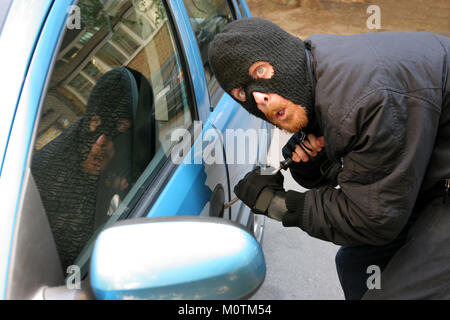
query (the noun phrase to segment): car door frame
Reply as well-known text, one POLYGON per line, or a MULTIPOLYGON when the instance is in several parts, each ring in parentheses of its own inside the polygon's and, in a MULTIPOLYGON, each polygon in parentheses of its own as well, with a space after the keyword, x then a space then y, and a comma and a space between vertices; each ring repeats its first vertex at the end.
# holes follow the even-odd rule
POLYGON ((11 4, 3 25, 0 41, 2 47, 21 48, 19 53, 13 50, 1 50, 0 55, 0 64, 3 70, 10 70, 10 66, 14 66, 14 73, 4 77, 0 81, 1 86, 3 90, 7 89, 2 99, 0 135, 2 139, 0 143, 0 157, 1 165, 0 188, 2 203, 2 212, 0 216, 0 299, 4 299, 6 292, 7 277, 13 239, 13 234, 19 200, 17 196, 22 186, 22 181, 24 173, 20 164, 24 161, 7 151, 14 148, 23 154, 24 150, 21 145, 14 147, 13 124, 17 117, 16 111, 18 102, 23 89, 24 79, 27 73, 32 57, 32 51, 36 44, 36 40, 48 13, 52 0, 29 3, 25 1, 21 2, 15 1, 11 4), (25 6, 28 11, 42 13, 34 15, 25 21, 17 22, 17 17, 21 16, 25 6))
MULTIPOLYGON (((1 274, 4 278, 2 294, 2 299, 12 297, 7 289, 16 285, 15 266, 20 265, 17 269, 30 277, 35 277, 30 285, 37 286, 41 283, 45 284, 48 280, 41 270, 32 269, 32 264, 24 262, 24 258, 16 256, 17 248, 23 241, 21 229, 25 227, 21 220, 21 216, 24 211, 26 191, 29 187, 30 175, 29 165, 31 160, 31 148, 37 128, 36 124, 49 82, 52 69, 56 55, 46 53, 56 51, 61 41, 60 34, 67 19, 67 8, 73 4, 73 0, 62 0, 51 3, 46 11, 40 11, 45 17, 42 21, 42 28, 36 30, 34 43, 31 50, 29 66, 23 80, 22 88, 18 98, 17 106, 11 128, 8 144, 3 164, 2 187, 8 185, 11 196, 5 211, 12 219, 9 232, 11 236, 9 243, 9 252, 5 261, 5 256, 1 251, 2 264, 6 264, 5 270, 0 269, 1 274), (27 274, 32 270, 33 274, 27 274)), ((32 233, 38 233, 42 226, 38 226, 36 230, 26 230, 32 233)), ((4 228, 9 226, 3 222, 1 224, 4 228)), ((53 257, 54 252, 45 252, 53 257)), ((27 288, 19 288, 23 292, 27 288)))

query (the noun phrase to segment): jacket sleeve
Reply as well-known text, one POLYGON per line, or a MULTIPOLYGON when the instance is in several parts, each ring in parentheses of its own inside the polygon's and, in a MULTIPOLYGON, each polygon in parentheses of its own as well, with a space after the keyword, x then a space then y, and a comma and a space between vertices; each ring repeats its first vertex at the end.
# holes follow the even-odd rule
POLYGON ((306 192, 304 196, 296 197, 295 193, 289 192, 286 201, 289 211, 288 225, 299 227, 312 236, 338 244, 350 246, 363 244, 382 245, 393 241, 406 224, 414 206, 428 163, 433 147, 439 120, 440 107, 425 100, 406 93, 398 93, 387 90, 381 90, 361 100, 339 123, 336 133, 341 137, 342 145, 347 146, 347 152, 343 157, 343 168, 338 177, 339 189, 327 186, 306 192))

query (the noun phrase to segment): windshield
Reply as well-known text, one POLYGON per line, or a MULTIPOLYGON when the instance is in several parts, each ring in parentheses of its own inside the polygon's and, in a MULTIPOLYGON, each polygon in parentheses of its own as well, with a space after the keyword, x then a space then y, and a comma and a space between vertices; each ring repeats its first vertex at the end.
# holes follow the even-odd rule
POLYGON ((4 22, 5 19, 7 15, 9 7, 10 7, 12 0, 0 0, 0 35, 1 33, 4 22))

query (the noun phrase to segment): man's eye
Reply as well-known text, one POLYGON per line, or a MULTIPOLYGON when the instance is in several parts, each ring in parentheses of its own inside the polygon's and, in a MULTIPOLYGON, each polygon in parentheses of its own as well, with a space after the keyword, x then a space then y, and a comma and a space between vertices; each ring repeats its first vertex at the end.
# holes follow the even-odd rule
POLYGON ((123 132, 127 131, 130 127, 130 125, 131 125, 129 120, 121 120, 119 121, 118 121, 117 125, 117 129, 119 132, 123 132))
POLYGON ((261 66, 262 67, 257 68, 257 72, 256 70, 258 76, 263 76, 265 73, 265 68, 261 66))
POLYGON ((234 98, 242 102, 245 102, 246 100, 246 94, 244 89, 242 88, 234 88, 230 93, 234 98))
POLYGON ((272 65, 269 62, 265 61, 258 61, 256 62, 255 62, 250 66, 248 70, 248 74, 254 79, 270 79, 273 77, 274 73, 274 69, 272 65))
POLYGON ((92 132, 96 130, 98 126, 100 126, 102 122, 101 118, 98 116, 93 116, 91 119, 89 126, 90 131, 92 132))

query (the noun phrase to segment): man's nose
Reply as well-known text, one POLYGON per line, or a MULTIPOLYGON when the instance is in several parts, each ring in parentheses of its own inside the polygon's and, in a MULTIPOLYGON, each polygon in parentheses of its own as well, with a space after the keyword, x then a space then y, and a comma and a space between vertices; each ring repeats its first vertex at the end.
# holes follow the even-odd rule
POLYGON ((97 140, 96 143, 97 144, 101 146, 104 146, 105 145, 107 141, 107 137, 105 133, 102 133, 97 140))
POLYGON ((270 97, 267 93, 263 93, 255 91, 251 94, 253 94, 254 99, 257 104, 258 109, 264 112, 265 108, 270 104, 270 97))

